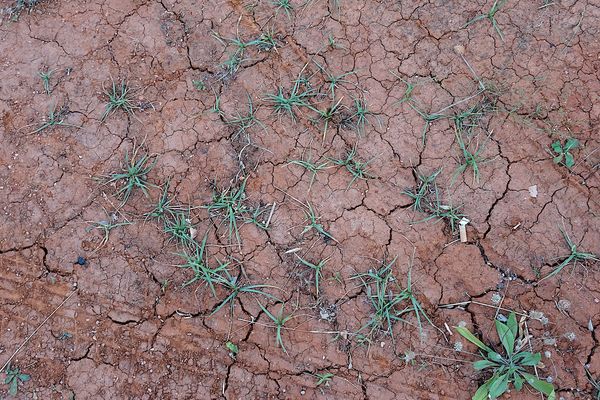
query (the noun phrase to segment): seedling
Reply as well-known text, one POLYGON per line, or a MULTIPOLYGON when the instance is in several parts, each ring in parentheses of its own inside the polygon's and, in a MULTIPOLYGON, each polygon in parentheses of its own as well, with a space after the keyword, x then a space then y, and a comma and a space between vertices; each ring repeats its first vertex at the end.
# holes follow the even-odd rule
POLYGON ((230 357, 235 360, 238 353, 239 353, 239 349, 237 345, 230 341, 227 341, 225 345, 229 352, 230 357))
POLYGON ((131 225, 133 223, 128 221, 124 222, 117 223, 111 216, 108 220, 103 220, 93 223, 91 227, 86 228, 86 231, 89 232, 93 229, 100 229, 103 233, 103 237, 98 247, 99 248, 106 244, 109 239, 110 232, 114 229, 121 226, 131 225))
POLYGON ((126 151, 124 160, 121 164, 121 172, 110 174, 103 184, 116 184, 121 183, 122 187, 116 192, 116 196, 122 198, 121 206, 125 205, 131 195, 135 189, 139 189, 149 198, 148 188, 155 185, 148 182, 148 175, 156 164, 157 160, 156 156, 153 156, 146 153, 139 153, 143 148, 134 146, 132 153, 126 151))
POLYGON ((220 192, 214 192, 212 198, 212 202, 204 207, 208 210, 209 214, 222 218, 221 224, 226 222, 228 226, 228 236, 230 243, 234 236, 238 244, 242 243, 239 234, 238 221, 246 210, 243 202, 245 199, 245 188, 247 180, 245 178, 238 188, 231 188, 225 189, 220 192))
POLYGON ((325 82, 326 82, 332 99, 335 99, 335 90, 338 85, 342 83, 353 83, 345 79, 348 75, 356 74, 356 71, 350 71, 337 76, 336 76, 331 73, 326 71, 321 65, 314 61, 314 62, 322 72, 326 75, 325 82))
POLYGON ((219 303, 210 315, 212 316, 227 304, 229 303, 233 312, 233 302, 240 294, 244 293, 257 295, 261 295, 265 297, 276 301, 280 301, 278 298, 264 291, 264 289, 271 288, 276 288, 275 286, 263 284, 242 284, 240 281, 239 276, 232 276, 227 269, 224 269, 222 273, 218 275, 215 281, 229 292, 226 298, 219 303))
POLYGON ((472 24, 476 22, 484 19, 488 19, 498 34, 502 41, 504 41, 504 37, 495 18, 495 15, 498 11, 506 2, 506 0, 495 0, 491 8, 487 13, 479 15, 474 18, 461 27, 465 28, 472 24))
POLYGON ((553 163, 565 165, 567 168, 571 169, 575 164, 574 158, 570 151, 578 147, 578 140, 574 138, 568 138, 562 146, 561 141, 556 141, 552 143, 551 147, 554 153, 553 163))
POLYGON ((412 102, 408 102, 409 106, 415 111, 424 119, 425 123, 422 132, 422 145, 424 146, 426 142, 426 136, 430 126, 432 122, 446 118, 448 118, 448 116, 439 112, 437 113, 433 113, 429 114, 417 108, 412 102))
POLYGON ((203 91, 206 89, 206 85, 204 81, 201 79, 197 79, 199 80, 193 80, 192 83, 195 89, 196 89, 199 91, 203 91))
POLYGON ((456 228, 460 220, 466 216, 459 211, 459 209, 449 204, 443 204, 436 181, 437 176, 441 170, 439 170, 429 176, 423 175, 417 173, 418 184, 416 190, 406 190, 401 193, 409 196, 414 200, 413 207, 414 210, 428 215, 427 217, 413 223, 425 222, 434 219, 437 221, 442 220, 446 221, 449 225, 453 233, 456 232, 456 228))
POLYGON ((170 184, 170 181, 167 181, 162 187, 161 193, 155 206, 153 210, 145 214, 146 220, 150 218, 155 218, 159 220, 164 222, 166 219, 174 217, 178 211, 181 211, 179 207, 172 205, 173 199, 169 197, 169 193, 168 192, 170 184))
POLYGON ((176 241, 181 247, 190 249, 194 248, 197 244, 195 240, 195 234, 196 230, 192 224, 189 209, 186 213, 181 211, 176 212, 170 217, 163 219, 163 231, 169 236, 168 241, 176 241))
POLYGON ((109 100, 106 105, 104 113, 102 114, 101 121, 105 121, 107 117, 114 113, 116 110, 121 109, 129 115, 133 115, 135 110, 140 110, 141 108, 133 103, 130 97, 130 90, 125 80, 122 80, 120 87, 113 80, 110 91, 103 91, 109 100))
POLYGON ((235 136, 239 136, 240 134, 245 133, 248 129, 257 124, 265 127, 256 117, 256 113, 251 96, 247 93, 247 104, 248 110, 246 114, 237 113, 237 115, 233 118, 225 121, 226 124, 234 126, 236 130, 235 136))
POLYGON ((201 242, 190 252, 179 254, 185 262, 178 267, 185 269, 191 269, 194 274, 193 278, 183 284, 183 288, 200 281, 205 283, 209 288, 213 296, 216 297, 215 285, 220 283, 222 279, 220 274, 227 269, 230 263, 220 263, 215 269, 208 266, 205 250, 207 239, 206 235, 201 242))
POLYGON ((316 297, 319 298, 319 293, 320 281, 323 277, 322 274, 322 270, 325 265, 329 260, 328 258, 322 260, 315 264, 302 258, 299 256, 297 256, 300 263, 305 266, 313 270, 315 275, 315 283, 316 297))
POLYGON ((313 375, 316 379, 316 386, 318 387, 322 385, 324 385, 328 386, 331 381, 335 376, 333 373, 329 373, 326 372, 322 373, 317 373, 313 375))
POLYGON ((18 387, 31 379, 30 375, 22 373, 18 367, 11 367, 10 362, 6 367, 6 372, 5 384, 8 385, 8 392, 10 396, 16 396, 18 392, 18 387))
POLYGON ((211 112, 216 113, 218 116, 223 117, 224 117, 224 113, 221 108, 221 98, 213 88, 215 98, 215 102, 212 108, 211 107, 211 112))
POLYGON ((600 400, 600 380, 596 380, 592 375, 587 366, 584 366, 585 373, 588 380, 592 386, 594 390, 594 394, 595 400, 600 400))
POLYGON ((38 133, 48 128, 59 126, 79 128, 80 127, 64 122, 64 118, 69 112, 67 108, 63 107, 57 111, 56 106, 52 106, 48 113, 48 115, 39 127, 31 133, 38 133))
POLYGON ((569 255, 553 269, 554 270, 540 281, 542 281, 560 273, 568 264, 572 262, 576 265, 579 260, 579 262, 592 261, 600 261, 600 259, 598 255, 591 253, 581 252, 577 250, 577 245, 574 244, 568 235, 565 231, 561 229, 561 232, 566 243, 570 251, 569 255))
POLYGON ((307 160, 302 159, 300 160, 291 160, 287 163, 290 164, 297 165, 312 173, 309 185, 308 192, 310 190, 318 172, 322 170, 326 169, 330 167, 330 162, 329 160, 322 162, 313 162, 310 156, 307 160))
POLYGON ((496 399, 509 390, 509 384, 513 384, 516 390, 520 392, 525 382, 537 391, 547 396, 549 400, 554 400, 556 396, 553 385, 527 372, 528 367, 535 367, 541 362, 541 354, 522 350, 528 344, 528 339, 524 337, 523 330, 519 333, 519 329, 516 318, 515 313, 511 312, 506 322, 495 320, 496 331, 504 349, 504 355, 496 351, 481 341, 465 327, 454 327, 459 334, 479 348, 482 359, 473 363, 473 367, 477 370, 490 370, 493 376, 481 385, 471 399, 475 400, 496 399))
POLYGON ((290 1, 291 0, 274 0, 272 5, 276 6, 276 13, 277 13, 281 10, 283 10, 289 19, 291 19, 291 14, 293 11, 293 7, 290 1))
POLYGON ((279 314, 276 316, 270 312, 269 312, 267 308, 263 306, 260 302, 258 302, 259 306, 272 321, 275 325, 276 333, 276 344, 281 347, 283 351, 287 354, 287 351, 284 345, 282 337, 282 329, 289 320, 293 318, 293 315, 291 314, 285 316, 283 315, 285 306, 282 302, 279 314))
POLYGON ((7 12, 9 17, 11 21, 16 22, 19 18, 21 13, 27 8, 30 13, 33 7, 42 0, 16 0, 14 6, 8 7, 7 12))
POLYGON ((50 71, 43 72, 39 71, 38 74, 39 75, 41 79, 43 84, 44 90, 46 94, 50 94, 51 93, 50 84, 50 79, 55 70, 48 70, 50 71))
POLYGON ((346 189, 347 190, 351 187, 354 182, 359 179, 366 180, 375 178, 367 169, 370 162, 374 160, 374 157, 365 162, 360 161, 356 159, 356 146, 347 152, 345 158, 339 159, 330 159, 334 165, 341 166, 345 167, 346 169, 353 177, 346 189))
MULTIPOLYGON (((348 123, 357 131, 359 135, 363 135, 365 131, 366 124, 374 125, 366 118, 370 115, 375 115, 370 111, 368 110, 368 106, 365 100, 360 98, 353 98, 353 104, 354 108, 353 113, 348 119, 348 123)), ((377 116, 374 117, 377 118, 377 116)))
POLYGON ((455 135, 457 143, 462 153, 460 164, 454 173, 450 183, 453 184, 457 177, 469 168, 473 169, 473 183, 479 183, 480 177, 479 164, 485 161, 481 155, 483 148, 482 146, 478 146, 472 151, 470 144, 465 145, 462 135, 459 130, 455 128, 455 135))
POLYGON ((434 328, 435 326, 425 312, 413 291, 411 270, 409 270, 407 278, 407 285, 406 289, 401 289, 393 273, 392 268, 397 258, 394 258, 391 262, 376 270, 372 269, 365 273, 356 275, 351 279, 360 279, 373 310, 371 317, 356 333, 365 340, 369 341, 381 332, 393 337, 392 329, 394 324, 399 321, 404 321, 404 314, 414 313, 417 319, 417 323, 421 337, 423 337, 422 321, 426 319, 434 328))
POLYGON ((397 104, 401 104, 405 102, 412 101, 412 93, 414 90, 416 86, 412 83, 404 79, 397 75, 392 71, 390 71, 392 75, 404 83, 406 87, 403 96, 397 103, 397 104))
POLYGON ((335 115, 344 107, 341 102, 344 98, 340 98, 337 102, 333 101, 331 106, 324 110, 320 110, 312 106, 307 106, 312 110, 318 114, 317 121, 322 120, 324 124, 322 140, 324 144, 329 126, 332 122, 335 115))
POLYGON ((314 90, 305 88, 302 92, 300 88, 302 86, 299 80, 296 80, 287 97, 283 88, 279 87, 276 94, 268 94, 266 100, 271 103, 276 113, 280 116, 284 114, 288 114, 294 123, 296 121, 296 115, 295 111, 301 107, 309 107, 308 99, 314 96, 314 90))
POLYGON ((246 223, 250 223, 263 230, 268 230, 268 224, 269 222, 268 218, 272 209, 272 205, 267 205, 265 206, 258 206, 254 208, 247 208, 248 216, 244 218, 246 223))
POLYGON ((258 38, 251 42, 253 44, 261 51, 270 51, 274 49, 276 50, 279 44, 275 36, 275 33, 273 29, 271 29, 261 33, 261 34, 258 38))
POLYGON ((301 236, 310 231, 314 229, 319 235, 327 241, 330 240, 337 241, 331 234, 326 231, 322 224, 318 223, 321 217, 317 217, 311 205, 307 201, 307 211, 305 211, 306 216, 306 220, 309 224, 304 227, 304 229, 301 233, 301 236))

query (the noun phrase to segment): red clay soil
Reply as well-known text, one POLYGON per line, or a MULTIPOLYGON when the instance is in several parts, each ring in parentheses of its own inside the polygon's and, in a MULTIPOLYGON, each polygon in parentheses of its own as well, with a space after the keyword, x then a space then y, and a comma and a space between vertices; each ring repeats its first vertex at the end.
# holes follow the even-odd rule
MULTIPOLYGON (((586 373, 600 382, 600 263, 592 261, 570 262, 558 275, 541 280, 571 254, 560 230, 567 234, 580 252, 600 254, 600 3, 596 0, 516 0, 506 2, 495 15, 499 33, 487 17, 465 27, 469 20, 489 10, 494 1, 292 1, 289 12, 270 1, 115 0, 26 2, 18 16, 14 1, 1 0, 0 43, 0 365, 8 361, 32 379, 19 385, 16 398, 29 399, 326 399, 469 399, 490 374, 472 369, 478 351, 452 328, 464 324, 486 343, 498 346, 493 319, 514 309, 527 325, 531 350, 543 354, 537 376, 554 384, 559 399, 593 399, 597 392, 586 373), (157 157, 147 181, 158 186, 170 179, 169 194, 176 203, 190 205, 198 242, 207 231, 207 263, 229 262, 229 272, 247 284, 269 285, 266 295, 243 293, 210 316, 229 292, 220 285, 215 294, 201 281, 185 286, 194 274, 181 266, 183 248, 162 231, 162 223, 146 216, 161 192, 151 185, 148 196, 136 188, 124 206, 116 194, 123 182, 104 184, 101 178, 118 171, 126 153, 137 149, 157 157), (392 262, 394 287, 406 288, 410 269, 412 289, 432 324, 408 312, 389 329, 360 329, 374 318, 368 290, 356 277, 392 262), (274 210, 267 230, 238 219, 241 246, 215 213, 205 208, 217 189, 240 186, 246 180, 244 204, 262 211, 262 222, 274 210), (436 180, 441 205, 453 205, 469 219, 466 244, 459 241, 457 229, 418 210, 408 192, 419 190, 419 177, 440 170, 436 180), (282 87, 286 95, 301 75, 308 79, 298 86, 313 91, 308 107, 296 109, 296 119, 275 112, 267 96, 282 87), (464 159, 456 134, 459 114, 474 109, 463 140, 478 157, 478 180, 470 166, 460 171, 464 159), (132 114, 119 109, 102 121, 112 83, 128 83, 132 114), (577 138, 573 167, 553 161, 552 142, 577 138), (369 173, 353 181, 348 168, 332 164, 353 148, 369 173), (238 51, 230 40, 237 37, 247 43, 271 32, 276 45, 249 44, 230 71, 224 65, 238 51), (274 297, 286 303, 283 315, 293 315, 280 332, 287 354, 276 342, 276 327, 261 305, 277 317, 281 307, 274 297), (312 172, 288 161, 302 159, 329 163, 311 182, 312 172), (305 231, 308 203, 331 239, 313 229, 305 231), (298 256, 315 264, 327 258, 316 294, 314 270, 300 263, 298 256), (326 131, 314 108, 324 112, 340 100, 326 131), (361 127, 353 100, 365 100, 369 110, 361 127), (256 110, 254 120, 244 119, 249 96, 256 110), (52 71, 47 94, 38 72, 52 71), (105 236, 97 221, 118 225, 105 236), (41 129, 54 108, 56 125, 41 129), (419 113, 443 115, 427 124, 419 113), (331 92, 331 76, 344 75, 331 92), (210 111, 219 97, 222 114, 210 111), (333 374, 320 383, 317 374, 333 374)), ((537 399, 541 396, 526 388, 502 398, 537 399)), ((8 395, 8 385, 0 385, 0 398, 8 395)))

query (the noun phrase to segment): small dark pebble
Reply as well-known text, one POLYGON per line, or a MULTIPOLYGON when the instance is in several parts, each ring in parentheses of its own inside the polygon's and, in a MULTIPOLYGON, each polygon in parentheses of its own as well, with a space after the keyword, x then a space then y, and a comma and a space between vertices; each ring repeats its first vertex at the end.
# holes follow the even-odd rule
POLYGON ((86 259, 84 257, 80 256, 77 259, 76 264, 83 266, 86 264, 86 259))

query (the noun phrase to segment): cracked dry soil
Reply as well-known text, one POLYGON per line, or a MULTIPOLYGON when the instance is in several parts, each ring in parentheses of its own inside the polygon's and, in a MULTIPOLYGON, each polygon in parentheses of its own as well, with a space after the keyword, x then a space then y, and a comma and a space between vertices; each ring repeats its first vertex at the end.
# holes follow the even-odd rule
MULTIPOLYGON (((213 399, 220 398, 469 399, 487 376, 472 369, 475 349, 446 328, 464 323, 489 343, 497 344, 493 322, 499 297, 503 308, 527 315, 532 349, 544 355, 539 377, 553 381, 560 399, 592 399, 596 395, 583 367, 600 380, 598 332, 600 325, 600 275, 598 262, 570 264, 554 277, 540 281, 570 253, 561 233, 562 228, 582 251, 600 254, 600 4, 597 0, 509 1, 495 14, 503 41, 486 18, 463 28, 466 22, 490 8, 492 1, 293 1, 289 16, 270 1, 115 0, 79 1, 47 0, 23 11, 15 22, 4 13, 0 31, 0 305, 0 362, 4 362, 34 332, 12 361, 33 379, 19 387, 18 399, 213 399), (114 186, 99 184, 95 178, 118 170, 124 154, 140 143, 158 159, 147 179, 157 186, 170 179, 169 193, 180 203, 199 207, 210 203, 213 189, 236 185, 246 175, 247 204, 276 205, 267 231, 240 222, 241 246, 231 245, 224 227, 203 208, 193 208, 191 218, 199 233, 207 232, 208 258, 232 259, 246 281, 278 287, 267 289, 295 315, 281 331, 287 354, 276 344, 273 326, 257 299, 276 315, 280 308, 264 296, 241 294, 231 304, 209 317, 225 293, 219 287, 216 298, 201 283, 183 286, 192 272, 179 268, 181 248, 161 232, 161 225, 143 217, 159 193, 151 187, 149 199, 137 190, 120 210, 114 186), (397 256, 393 274, 403 286, 410 267, 418 300, 439 330, 426 323, 420 335, 414 314, 393 325, 393 336, 376 333, 369 344, 359 344, 355 334, 371 317, 366 291, 353 277, 397 256), (464 244, 445 222, 425 221, 404 191, 418 186, 418 173, 430 174, 441 168, 437 181, 445 198, 471 219, 464 244), (311 121, 315 112, 302 108, 294 123, 288 115, 276 115, 266 98, 280 86, 288 90, 303 70, 317 95, 310 101, 320 109, 340 98, 344 111, 331 120, 323 143, 323 124, 311 121), (470 144, 482 149, 477 182, 471 169, 454 174, 462 161, 452 118, 431 121, 423 144, 423 119, 416 110, 454 115, 476 105, 489 107, 477 118, 470 144), (288 160, 337 158, 354 145, 373 179, 353 179, 343 167, 325 168, 315 176, 288 160), (118 110, 102 122, 110 81, 128 81, 136 109, 132 115, 118 110), (274 33, 276 48, 247 47, 234 75, 223 73, 236 36, 248 42, 266 32, 274 33), (579 139, 573 169, 553 162, 550 143, 572 137, 579 139), (298 201, 311 203, 334 242, 304 230, 305 211, 298 201), (348 123, 354 99, 365 99, 370 112, 360 135, 348 123), (247 109, 246 92, 253 101, 258 122, 242 132, 227 122, 247 109), (313 273, 298 264, 297 254, 313 262, 327 258, 317 298, 313 273), (89 226, 107 217, 105 211, 130 224, 112 229, 105 245, 102 232, 89 226), (67 123, 34 132, 54 106, 67 123), (76 292, 39 330, 35 330, 76 287, 76 292), (331 91, 327 71, 336 76, 350 72, 331 91), (47 94, 38 73, 52 70, 47 94), (335 375, 327 384, 316 385, 319 372, 335 375), (224 114, 210 112, 218 95, 224 114), (233 358, 225 342, 230 341, 240 349, 233 358), (203 80, 204 91, 193 83, 203 80)), ((504 395, 513 399, 537 399, 541 396, 525 390, 504 395)), ((3 10, 16 2, 1 0, 3 10)))

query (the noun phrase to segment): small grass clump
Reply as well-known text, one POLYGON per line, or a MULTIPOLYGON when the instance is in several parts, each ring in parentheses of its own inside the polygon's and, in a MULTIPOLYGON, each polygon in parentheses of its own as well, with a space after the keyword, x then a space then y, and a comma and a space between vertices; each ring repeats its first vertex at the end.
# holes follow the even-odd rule
POLYGON ((30 133, 34 134, 38 133, 46 129, 58 126, 68 127, 79 128, 78 126, 66 123, 64 120, 65 116, 69 113, 68 107, 62 107, 57 111, 55 104, 49 111, 47 116, 37 129, 30 133))
POLYGON ((199 91, 203 91, 206 90, 206 83, 201 79, 196 79, 198 80, 193 80, 192 83, 195 89, 199 91))
POLYGON ((565 231, 561 229, 561 232, 566 243, 571 253, 562 260, 559 264, 555 266, 551 273, 550 273, 540 281, 553 277, 562 271, 565 267, 571 263, 583 262, 590 261, 600 261, 600 256, 596 255, 596 254, 578 251, 577 246, 572 241, 569 236, 565 231))
POLYGON ((259 302, 258 303, 260 307, 274 324, 276 332, 276 344, 282 348, 283 352, 287 354, 287 351, 284 345, 282 335, 282 330, 287 322, 293 318, 293 314, 284 315, 285 304, 282 303, 279 313, 275 315, 259 302))
POLYGON ((103 91, 108 98, 108 102, 105 107, 105 110, 101 117, 101 121, 104 122, 108 117, 119 109, 123 110, 127 115, 133 115, 134 111, 141 109, 141 108, 133 103, 128 85, 123 78, 120 85, 117 85, 113 79, 112 86, 108 91, 103 91))
POLYGON ((425 122, 422 132, 422 145, 425 146, 427 133, 432 122, 439 120, 448 118, 448 116, 440 112, 434 113, 427 113, 423 111, 413 104, 413 102, 408 102, 409 106, 421 116, 425 122))
POLYGON ((272 106, 279 117, 284 114, 286 114, 291 118, 294 123, 297 119, 296 110, 302 107, 309 107, 308 99, 309 99, 315 95, 314 89, 303 87, 300 81, 296 80, 292 88, 287 95, 282 87, 278 88, 277 93, 273 94, 268 94, 266 99, 272 106))
POLYGON ((239 233, 238 221, 242 219, 246 209, 243 203, 246 197, 245 190, 247 180, 243 179, 239 187, 236 188, 232 187, 218 191, 213 191, 212 202, 204 206, 211 216, 216 216, 222 220, 221 224, 226 223, 228 228, 228 238, 230 243, 234 237, 239 245, 241 241, 239 233))
POLYGON ((584 366, 585 373, 588 380, 592 386, 594 391, 594 396, 595 400, 600 400, 600 380, 595 379, 587 366, 584 366))
POLYGON ((181 207, 173 205, 173 199, 169 196, 169 192, 170 181, 165 182, 161 188, 161 192, 153 209, 149 212, 145 214, 146 220, 150 218, 156 218, 159 222, 163 222, 169 218, 173 218, 177 212, 181 211, 181 207))
POLYGON ((19 367, 12 367, 9 363, 6 367, 5 374, 6 376, 4 382, 8 387, 8 391, 9 395, 13 397, 17 395, 19 386, 25 383, 31 379, 30 375, 21 372, 19 367))
POLYGON ((330 161, 328 160, 320 162, 313 162, 310 156, 308 159, 290 160, 287 164, 297 165, 305 169, 311 173, 311 177, 309 185, 308 191, 310 191, 316 177, 317 173, 321 171, 330 167, 330 161))
POLYGON ((316 380, 315 385, 318 387, 322 385, 329 385, 329 384, 335 376, 333 373, 323 372, 325 373, 318 373, 314 374, 314 376, 316 380))
POLYGON ((98 229, 102 231, 103 235, 102 239, 99 245, 98 244, 98 249, 103 246, 108 242, 109 238, 110 232, 114 229, 121 226, 131 225, 133 223, 128 221, 122 222, 116 222, 116 217, 111 216, 107 216, 107 220, 102 220, 97 222, 93 222, 91 226, 86 229, 87 233, 94 229, 98 229))
POLYGON ((471 144, 472 142, 465 144, 464 139, 461 133, 458 129, 455 129, 455 136, 461 152, 461 158, 460 163, 453 175, 451 182, 454 183, 459 174, 463 174, 467 169, 471 168, 473 172, 473 184, 480 182, 480 174, 479 165, 486 160, 480 155, 483 150, 483 146, 477 146, 473 150, 471 144))
POLYGON ((351 279, 359 279, 373 311, 368 321, 356 333, 360 341, 370 341, 375 338, 381 333, 393 337, 392 328, 397 321, 404 321, 405 315, 414 313, 417 320, 417 324, 421 336, 423 336, 423 329, 422 322, 425 320, 435 327, 418 300, 413 290, 411 269, 408 273, 406 288, 402 289, 393 273, 392 268, 398 258, 394 258, 390 263, 385 263, 378 269, 371 269, 365 273, 356 275, 351 279))
POLYGON ((454 327, 459 334, 479 348, 482 359, 473 363, 473 367, 478 371, 487 370, 492 373, 492 377, 479 387, 471 399, 476 400, 497 399, 509 390, 509 385, 513 384, 516 390, 520 392, 525 382, 538 392, 547 396, 549 400, 554 400, 556 395, 552 384, 538 378, 533 374, 526 372, 528 368, 535 367, 541 362, 541 354, 522 350, 528 343, 523 331, 519 331, 515 313, 511 312, 506 322, 495 320, 496 330, 504 351, 503 355, 481 341, 465 327, 454 327))
POLYGON ((242 134, 247 134, 247 130, 252 127, 258 124, 264 127, 261 123, 256 116, 256 109, 254 106, 251 96, 247 93, 247 111, 245 114, 237 113, 236 116, 230 119, 226 119, 225 124, 232 126, 236 129, 235 137, 238 137, 242 134))
POLYGON ((330 91, 331 99, 335 99, 335 89, 342 83, 346 83, 351 84, 353 83, 345 78, 353 74, 356 74, 356 71, 351 71, 338 75, 334 75, 330 72, 326 71, 324 67, 323 67, 315 61, 314 62, 322 73, 326 76, 325 80, 327 91, 330 91))
POLYGON ((570 169, 575 165, 574 158, 570 151, 578 147, 579 143, 577 139, 573 138, 568 138, 563 145, 559 140, 552 143, 551 147, 554 154, 553 162, 556 164, 560 164, 565 166, 570 169))
POLYGON ((275 0, 271 3, 276 7, 276 13, 280 12, 278 11, 283 11, 287 15, 288 19, 291 19, 291 15, 294 9, 293 5, 292 5, 290 0, 275 0))
POLYGON ((354 147, 346 153, 345 158, 337 159, 331 159, 332 163, 337 166, 341 166, 345 167, 348 172, 352 175, 352 179, 348 185, 346 191, 350 188, 355 181, 359 180, 367 180, 376 178, 368 172, 368 164, 374 160, 374 158, 367 161, 359 161, 356 157, 356 147, 354 147))
POLYGON ((45 93, 49 95, 51 93, 50 82, 51 77, 55 70, 48 70, 44 72, 40 71, 38 73, 39 76, 42 81, 45 93))
MULTIPOLYGON (((362 98, 353 98, 353 107, 351 115, 347 118, 345 122, 351 127, 356 130, 359 136, 361 136, 365 133, 365 129, 367 124, 372 125, 374 124, 370 121, 367 116, 374 115, 368 108, 366 101, 362 98)), ((377 116, 374 117, 380 122, 377 116)))
POLYGON ((488 19, 498 34, 502 41, 504 41, 504 37, 500 28, 495 18, 496 13, 498 12, 501 7, 505 4, 507 0, 495 0, 492 6, 488 12, 484 14, 479 15, 467 22, 467 23, 461 27, 465 28, 474 23, 484 19, 488 19))
POLYGON ((150 186, 156 186, 148 182, 148 176, 156 164, 157 160, 156 156, 151 155, 142 151, 142 146, 134 146, 131 156, 128 150, 126 151, 124 160, 121 164, 121 171, 110 175, 105 179, 104 184, 117 184, 121 183, 122 187, 116 191, 116 197, 122 198, 121 206, 125 205, 128 200, 135 189, 139 189, 149 198, 148 190, 150 186))
POLYGON ((443 220, 448 223, 453 233, 456 232, 456 227, 458 223, 465 215, 460 212, 459 209, 449 204, 445 204, 442 200, 439 189, 436 182, 437 177, 441 171, 441 169, 428 176, 416 172, 418 183, 415 190, 406 190, 401 193, 413 198, 413 203, 412 207, 415 211, 429 215, 425 218, 415 223, 433 220, 443 220))
POLYGON ((306 210, 305 212, 306 218, 305 222, 309 222, 305 226, 303 231, 301 232, 301 236, 314 229, 326 242, 330 240, 337 241, 330 233, 326 231, 323 225, 319 223, 320 217, 317 217, 315 212, 310 203, 307 202, 306 210))
POLYGON ((16 0, 13 6, 8 7, 6 11, 7 11, 9 18, 12 22, 17 22, 21 14, 25 9, 30 13, 35 5, 39 4, 43 0, 16 0))
POLYGON ((322 260, 315 264, 315 263, 306 260, 299 256, 297 256, 300 263, 314 271, 315 279, 315 285, 316 297, 319 298, 320 290, 319 291, 320 286, 320 282, 323 278, 322 271, 324 267, 329 260, 328 258, 322 260))
POLYGON ((219 284, 221 278, 220 274, 228 267, 230 263, 221 263, 215 268, 209 267, 205 250, 206 248, 207 236, 205 236, 202 241, 190 251, 179 255, 184 259, 184 263, 178 266, 183 269, 189 269, 193 271, 194 277, 182 285, 185 287, 199 281, 205 283, 209 288, 214 298, 217 296, 216 292, 215 285, 219 284))
POLYGON ((323 121, 323 131, 322 142, 325 143, 327 132, 329 128, 333 123, 334 119, 341 111, 344 107, 341 103, 344 98, 340 98, 336 103, 335 99, 330 106, 324 110, 318 109, 312 106, 308 106, 311 110, 317 113, 317 118, 312 121, 318 123, 319 121, 323 121))
POLYGON ((168 241, 174 241, 184 248, 194 248, 197 244, 195 240, 195 236, 196 230, 191 219, 190 210, 184 211, 177 211, 170 216, 163 219, 163 230, 168 236, 168 241))
POLYGON ((224 268, 222 272, 217 275, 215 282, 227 291, 228 295, 217 305, 210 315, 214 315, 216 313, 226 305, 229 304, 233 310, 233 303, 240 294, 250 294, 259 295, 277 301, 282 301, 264 290, 270 288, 278 289, 275 286, 263 284, 242 284, 240 275, 231 275, 228 269, 224 268))

